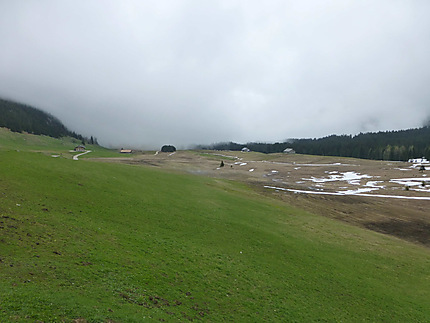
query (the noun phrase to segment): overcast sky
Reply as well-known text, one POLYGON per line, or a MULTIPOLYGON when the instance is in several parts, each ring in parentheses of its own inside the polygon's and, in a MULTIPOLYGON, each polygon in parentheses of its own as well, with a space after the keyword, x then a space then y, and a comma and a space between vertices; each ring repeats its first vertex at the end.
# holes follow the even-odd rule
POLYGON ((188 145, 224 141, 281 141, 289 138, 310 137, 420 127, 430 116, 430 0, 265 0, 116 0, 19 0, 0 0, 0 96, 33 105, 56 116, 72 130, 87 136, 96 136, 102 145, 141 148, 157 148, 164 144, 172 144, 180 148, 188 145))

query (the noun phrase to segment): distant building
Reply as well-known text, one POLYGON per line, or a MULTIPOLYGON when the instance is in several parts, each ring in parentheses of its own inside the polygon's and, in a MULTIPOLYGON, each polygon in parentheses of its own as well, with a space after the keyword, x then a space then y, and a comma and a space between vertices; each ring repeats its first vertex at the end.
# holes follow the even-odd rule
POLYGON ((430 164, 430 162, 424 157, 421 158, 409 159, 408 162, 416 164, 430 164))
POLYGON ((121 148, 120 151, 120 153, 132 153, 132 150, 130 149, 125 149, 121 148))
POLYGON ((74 151, 80 152, 84 152, 86 151, 86 147, 82 145, 78 145, 80 146, 76 146, 74 149, 74 151))
POLYGON ((424 157, 420 158, 410 159, 407 161, 413 164, 411 167, 416 169, 417 168, 421 171, 427 170, 426 169, 426 167, 430 167, 430 162, 424 157))
POLYGON ((290 148, 286 148, 283 152, 283 153, 288 154, 295 154, 295 153, 294 149, 290 148))
POLYGON ((246 147, 243 147, 241 151, 244 152, 250 152, 250 149, 246 147))

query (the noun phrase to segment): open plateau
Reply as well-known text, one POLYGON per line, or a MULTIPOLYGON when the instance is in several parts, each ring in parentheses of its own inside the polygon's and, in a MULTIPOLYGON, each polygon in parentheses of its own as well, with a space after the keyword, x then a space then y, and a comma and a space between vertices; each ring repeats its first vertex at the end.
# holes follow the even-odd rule
POLYGON ((430 322, 430 234, 430 183, 427 171, 413 163, 288 154, 266 154, 250 152, 195 150, 170 152, 140 151, 124 154, 88 143, 83 151, 73 151, 80 141, 69 137, 59 139, 14 132, 0 128, 0 322, 140 322, 144 321, 273 322, 430 322))
POLYGON ((138 165, 146 165, 194 174, 231 179, 248 183, 261 193, 274 196, 291 204, 306 208, 315 213, 353 223, 377 231, 396 236, 408 240, 430 246, 430 219, 429 215, 430 197, 430 176, 426 177, 428 172, 419 170, 419 164, 408 162, 378 161, 338 157, 327 157, 293 154, 264 154, 252 152, 214 151, 181 151, 173 153, 144 152, 135 154, 132 158, 115 158, 106 160, 138 165), (221 159, 225 167, 219 167, 221 159))

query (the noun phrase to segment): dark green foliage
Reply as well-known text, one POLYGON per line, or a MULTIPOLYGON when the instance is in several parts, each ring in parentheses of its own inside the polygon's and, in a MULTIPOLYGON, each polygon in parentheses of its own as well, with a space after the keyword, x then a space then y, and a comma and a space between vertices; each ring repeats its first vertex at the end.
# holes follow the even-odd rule
POLYGON ((164 145, 163 147, 162 145, 161 152, 175 152, 176 150, 176 148, 174 146, 170 145, 164 145))
POLYGON ((39 135, 40 134, 46 135, 57 138, 59 137, 71 135, 71 133, 58 119, 53 116, 38 109, 22 104, 2 99, 0 99, 0 127, 5 127, 15 132, 26 132, 39 135))
MULTIPOLYGON (((265 153, 278 153, 283 151, 287 148, 292 148, 298 153, 316 155, 350 157, 380 160, 392 160, 405 161, 412 158, 423 157, 430 158, 430 126, 426 126, 421 128, 405 130, 373 133, 361 133, 355 136, 347 135, 333 135, 317 139, 294 139, 287 142, 279 143, 247 143, 246 146, 253 151, 265 153)), ((221 143, 199 148, 204 149, 229 150, 240 151, 244 144, 230 143, 221 143)))
POLYGON ((24 104, 18 103, 0 98, 0 127, 5 127, 14 132, 26 132, 37 135, 45 135, 56 138, 70 136, 80 140, 84 144, 86 143, 97 144, 97 139, 92 137, 89 139, 67 129, 62 122, 50 114, 33 107, 24 104))

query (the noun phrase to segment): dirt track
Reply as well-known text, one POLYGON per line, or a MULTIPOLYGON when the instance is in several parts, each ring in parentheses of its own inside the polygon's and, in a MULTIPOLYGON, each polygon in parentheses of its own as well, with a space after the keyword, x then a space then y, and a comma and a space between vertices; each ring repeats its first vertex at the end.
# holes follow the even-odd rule
POLYGON ((181 151, 174 154, 162 153, 136 153, 130 158, 108 159, 112 161, 151 166, 188 173, 239 180, 250 184, 263 194, 273 196, 293 205, 327 217, 333 218, 376 231, 430 247, 430 182, 427 174, 411 167, 410 163, 400 162, 375 161, 347 158, 300 155, 269 154, 209 151, 205 152, 181 151), (265 185, 285 189, 296 190, 296 193, 280 190, 264 188, 265 185), (339 194, 334 196, 309 194, 321 192, 339 194), (398 196, 403 199, 376 197, 376 195, 398 196), (415 197, 425 198, 429 200, 408 200, 415 197), (409 179, 403 182, 398 179, 409 179), (224 166, 219 166, 223 160, 224 166), (364 196, 359 193, 370 195, 364 196))

